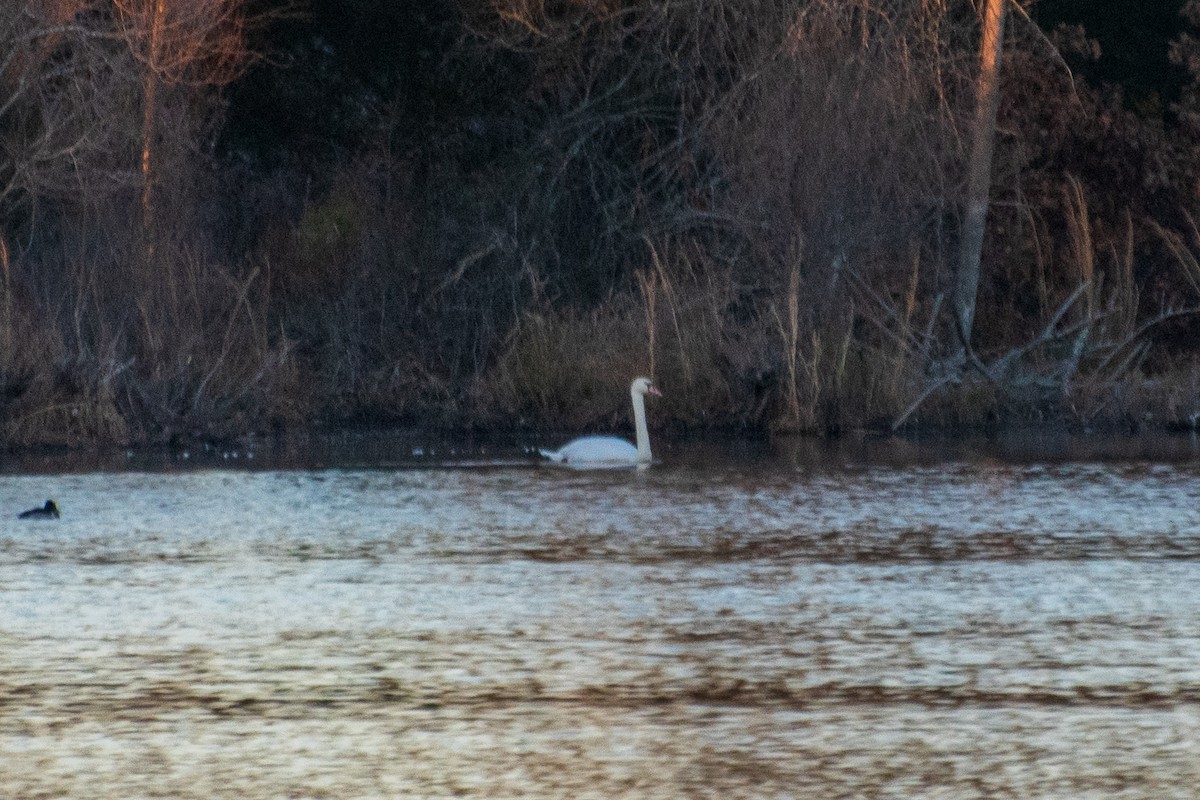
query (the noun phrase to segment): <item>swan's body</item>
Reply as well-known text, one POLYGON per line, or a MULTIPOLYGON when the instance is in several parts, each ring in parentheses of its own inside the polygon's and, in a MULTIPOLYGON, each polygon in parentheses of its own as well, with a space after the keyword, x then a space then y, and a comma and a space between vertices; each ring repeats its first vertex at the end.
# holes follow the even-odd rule
POLYGON ((541 451, 543 455, 555 462, 575 465, 587 462, 595 462, 625 464, 636 464, 638 460, 638 451, 636 446, 625 440, 614 436, 597 436, 578 437, 556 451, 541 451))
POLYGON ((555 463, 577 468, 599 468, 647 466, 651 463, 652 457, 646 420, 644 399, 646 394, 661 396, 659 391, 648 378, 637 378, 631 384, 630 391, 634 417, 636 445, 618 437, 608 436, 587 436, 575 439, 556 451, 540 450, 541 454, 555 463))

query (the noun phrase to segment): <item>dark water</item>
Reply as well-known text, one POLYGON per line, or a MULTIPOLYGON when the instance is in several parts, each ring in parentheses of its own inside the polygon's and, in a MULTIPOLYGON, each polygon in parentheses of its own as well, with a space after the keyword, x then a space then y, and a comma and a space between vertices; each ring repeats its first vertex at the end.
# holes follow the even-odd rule
POLYGON ((34 458, 0 466, 0 656, 0 797, 135 798, 419 797, 650 798, 1195 798, 1200 791, 1200 453, 1193 439, 904 443, 659 445, 660 464, 648 471, 575 473, 534 467, 512 448, 351 438, 270 451, 34 458), (64 518, 50 523, 17 522, 14 513, 57 498, 64 518))

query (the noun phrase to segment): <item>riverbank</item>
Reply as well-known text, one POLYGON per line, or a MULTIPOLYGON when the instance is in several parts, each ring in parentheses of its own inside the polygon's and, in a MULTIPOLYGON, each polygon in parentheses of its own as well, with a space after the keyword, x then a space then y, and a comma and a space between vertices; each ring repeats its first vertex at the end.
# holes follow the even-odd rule
POLYGON ((305 344, 281 334, 248 348, 236 314, 224 322, 231 339, 219 350, 190 336, 148 361, 131 340, 102 356, 30 329, 23 349, 10 349, 0 375, 0 447, 169 446, 183 448, 263 436, 296 435, 370 427, 431 430, 459 436, 547 431, 620 432, 629 427, 628 381, 635 375, 652 375, 664 394, 649 404, 650 428, 666 432, 834 437, 849 434, 966 435, 1042 426, 1074 431, 1192 431, 1200 418, 1200 360, 1155 339, 1153 326, 1134 327, 1134 333, 1101 348, 1099 331, 1087 353, 1082 346, 1064 350, 1062 337, 1045 336, 983 352, 936 357, 902 348, 885 349, 881 329, 843 319, 843 333, 788 334, 771 328, 760 315, 744 321, 714 311, 722 302, 712 297, 652 309, 644 296, 624 296, 591 313, 527 314, 514 324, 499 351, 455 381, 444 360, 461 351, 461 343, 422 349, 411 342, 364 364, 354 352, 333 353, 316 340, 305 344))
MULTIPOLYGON (((440 53, 421 69, 388 65, 381 74, 425 76, 433 103, 414 116, 399 99, 337 92, 339 112, 325 107, 303 130, 360 119, 362 131, 340 130, 334 149, 309 151, 289 136, 254 138, 223 116, 230 100, 326 97, 327 76, 310 86, 271 59, 226 75, 228 98, 204 81, 177 86, 159 120, 139 93, 156 84, 143 52, 106 13, 43 30, 36 14, 0 19, 0 32, 49 48, 0 83, 0 149, 29 155, 0 194, 0 445, 187 444, 363 421, 454 430, 621 430, 628 422, 625 388, 633 375, 651 374, 667 394, 650 415, 660 429, 792 432, 823 436, 856 430, 997 429, 1030 422, 1131 429, 1192 425, 1200 412, 1200 217, 1196 203, 1200 158, 1186 112, 1128 108, 1117 92, 1073 79, 1063 60, 1095 50, 1081 36, 1009 37, 986 229, 977 270, 959 262, 967 208, 965 135, 976 116, 977 20, 938 4, 908 8, 868 25, 845 3, 707 1, 679 6, 637 1, 617 15, 602 7, 478 11, 480 16, 389 20, 377 29, 408 32, 440 53), (116 69, 92 45, 109 41, 128 60, 116 69), (75 130, 89 131, 80 148, 67 144, 75 130)), ((297 34, 284 20, 268 18, 262 31, 297 34)))

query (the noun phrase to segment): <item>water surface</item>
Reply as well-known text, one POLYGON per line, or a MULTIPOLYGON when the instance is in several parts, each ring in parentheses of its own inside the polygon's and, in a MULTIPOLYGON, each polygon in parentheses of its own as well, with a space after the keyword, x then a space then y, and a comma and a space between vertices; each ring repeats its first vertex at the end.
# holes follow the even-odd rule
POLYGON ((0 796, 95 798, 423 797, 724 798, 999 797, 1192 798, 1200 784, 1200 460, 1191 438, 998 442, 704 443, 659 448, 660 464, 645 472, 571 472, 533 466, 518 448, 349 437, 295 448, 11 459, 0 466, 0 549, 0 796), (62 520, 31 524, 12 517, 51 496, 63 507, 62 520))

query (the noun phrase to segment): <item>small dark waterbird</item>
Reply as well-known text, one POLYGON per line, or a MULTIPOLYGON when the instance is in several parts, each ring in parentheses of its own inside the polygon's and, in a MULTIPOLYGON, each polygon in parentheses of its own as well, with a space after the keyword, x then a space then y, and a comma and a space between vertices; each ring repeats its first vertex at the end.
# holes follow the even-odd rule
POLYGON ((43 507, 31 509, 21 513, 17 516, 22 519, 56 519, 60 518, 60 512, 58 507, 54 500, 48 498, 43 507))

